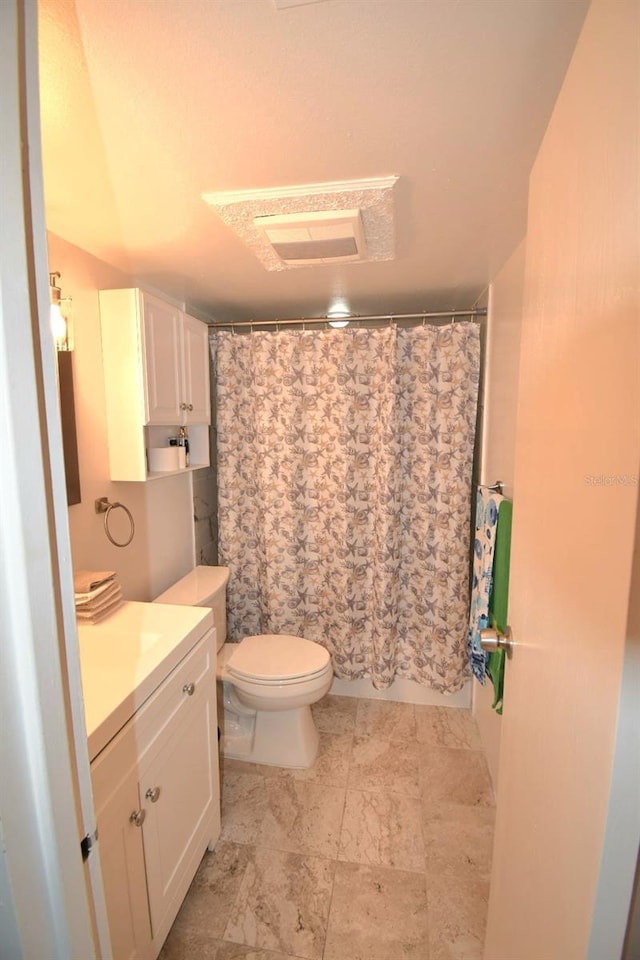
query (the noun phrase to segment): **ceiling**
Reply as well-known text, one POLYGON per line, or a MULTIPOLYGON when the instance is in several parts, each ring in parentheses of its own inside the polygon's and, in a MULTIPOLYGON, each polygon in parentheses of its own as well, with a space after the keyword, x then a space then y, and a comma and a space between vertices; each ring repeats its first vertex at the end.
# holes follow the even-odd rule
POLYGON ((52 232, 132 275, 137 284, 164 291, 206 318, 221 320, 325 315, 335 297, 343 297, 354 314, 469 308, 526 232, 527 179, 586 13, 588 0, 320 0, 281 8, 272 0, 38 0, 43 151, 47 226, 52 232), (268 272, 246 245, 201 198, 203 193, 394 176, 395 259, 382 262, 331 264, 268 272))

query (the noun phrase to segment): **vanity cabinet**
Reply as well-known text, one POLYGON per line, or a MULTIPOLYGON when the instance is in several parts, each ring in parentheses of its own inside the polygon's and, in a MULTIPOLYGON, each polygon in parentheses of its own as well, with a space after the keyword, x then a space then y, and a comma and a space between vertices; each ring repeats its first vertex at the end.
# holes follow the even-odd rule
POLYGON ((164 680, 92 762, 91 769, 104 887, 114 960, 156 960, 207 846, 212 848, 220 833, 219 779, 218 775, 214 632, 210 629, 164 680))
POLYGON ((103 290, 99 293, 110 468, 111 480, 143 480, 166 474, 150 474, 147 469, 146 447, 165 446, 169 437, 177 434, 181 425, 189 428, 192 467, 209 466, 208 431, 210 416, 209 356, 207 326, 169 303, 138 289, 103 290))

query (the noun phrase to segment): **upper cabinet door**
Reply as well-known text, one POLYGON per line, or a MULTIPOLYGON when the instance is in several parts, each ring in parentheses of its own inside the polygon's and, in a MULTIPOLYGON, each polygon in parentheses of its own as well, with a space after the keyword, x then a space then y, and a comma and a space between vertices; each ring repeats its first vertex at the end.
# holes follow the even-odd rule
POLYGON ((208 345, 208 328, 205 324, 187 315, 183 315, 183 354, 184 376, 184 398, 186 402, 185 423, 209 424, 210 420, 209 352, 208 345))
POLYGON ((145 377, 145 423, 150 424, 177 424, 182 422, 183 409, 180 405, 186 402, 183 397, 181 371, 181 311, 174 307, 146 294, 142 294, 145 377))

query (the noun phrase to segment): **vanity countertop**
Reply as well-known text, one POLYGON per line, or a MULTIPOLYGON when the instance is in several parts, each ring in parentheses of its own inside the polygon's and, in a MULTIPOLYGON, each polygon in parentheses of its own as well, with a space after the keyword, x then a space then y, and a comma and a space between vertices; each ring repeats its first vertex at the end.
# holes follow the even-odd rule
POLYGON ((78 630, 85 716, 90 759, 96 756, 214 623, 211 609, 163 604, 146 603, 127 601, 104 622, 94 625, 78 624, 78 630))

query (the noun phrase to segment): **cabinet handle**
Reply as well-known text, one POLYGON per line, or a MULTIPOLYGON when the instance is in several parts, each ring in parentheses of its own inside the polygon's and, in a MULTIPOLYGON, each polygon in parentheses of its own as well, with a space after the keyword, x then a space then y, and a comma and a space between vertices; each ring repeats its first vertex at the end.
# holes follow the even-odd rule
POLYGON ((131 814, 129 818, 129 822, 137 827, 141 827, 144 822, 146 815, 144 808, 139 810, 134 810, 131 814))
POLYGON ((155 788, 150 788, 146 790, 145 796, 150 802, 154 803, 158 800, 160 793, 160 787, 156 786, 155 788))
POLYGON ((188 412, 189 411, 193 411, 194 408, 192 403, 191 403, 187 405, 188 412))
POLYGON ((195 683, 191 682, 184 685, 182 689, 184 693, 188 696, 192 696, 195 691, 195 683))
POLYGON ((184 411, 185 410, 187 410, 187 406, 186 402, 182 402, 180 405, 180 409, 184 411))

